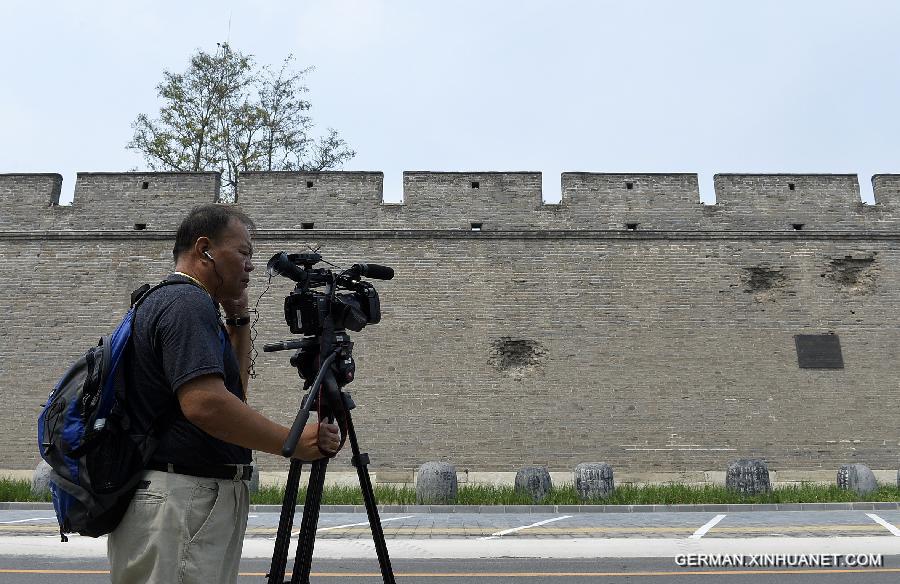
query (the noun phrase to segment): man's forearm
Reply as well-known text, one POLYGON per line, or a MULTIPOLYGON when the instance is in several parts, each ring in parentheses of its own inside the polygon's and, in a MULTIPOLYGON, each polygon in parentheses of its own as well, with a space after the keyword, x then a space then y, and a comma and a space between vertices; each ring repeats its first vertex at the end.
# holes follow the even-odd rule
MULTIPOLYGON (((281 448, 287 438, 289 429, 267 418, 244 403, 222 388, 219 390, 211 386, 222 382, 217 378, 209 378, 198 382, 188 391, 179 391, 179 398, 185 418, 208 434, 223 441, 251 449, 281 456, 281 448)), ((305 427, 295 451, 295 457, 305 460, 314 460, 322 457, 318 450, 315 424, 310 424, 305 427)))
POLYGON ((251 361, 250 354, 251 350, 250 325, 239 326, 226 325, 229 336, 239 367, 241 383, 244 390, 245 400, 248 394, 249 372, 251 361))

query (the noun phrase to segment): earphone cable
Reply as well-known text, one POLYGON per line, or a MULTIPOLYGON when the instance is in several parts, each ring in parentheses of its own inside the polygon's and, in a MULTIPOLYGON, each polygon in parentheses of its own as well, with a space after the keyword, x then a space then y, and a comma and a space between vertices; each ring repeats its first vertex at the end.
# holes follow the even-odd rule
POLYGON ((257 299, 255 307, 249 311, 253 316, 253 320, 250 326, 250 338, 251 342, 250 361, 248 372, 250 378, 255 379, 258 375, 255 369, 255 364, 258 357, 259 353, 255 345, 255 341, 259 334, 256 326, 259 320, 259 305, 262 298, 270 289, 273 275, 269 273, 268 281, 266 287, 257 299))

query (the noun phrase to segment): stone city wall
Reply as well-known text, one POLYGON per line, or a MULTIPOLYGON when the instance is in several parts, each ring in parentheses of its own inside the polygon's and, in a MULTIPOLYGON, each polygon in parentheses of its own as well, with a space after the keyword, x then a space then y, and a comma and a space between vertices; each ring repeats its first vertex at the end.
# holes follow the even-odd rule
MULTIPOLYGON (((716 175, 717 205, 701 205, 696 174, 562 174, 559 205, 541 203, 541 173, 404 173, 404 204, 382 203, 382 173, 324 172, 244 174, 238 201, 258 224, 252 300, 266 290, 265 261, 275 252, 319 248, 325 259, 341 266, 363 260, 394 267, 395 280, 375 283, 382 301, 383 321, 354 334, 357 378, 348 388, 359 406, 353 415, 363 449, 371 454, 374 472, 408 471, 429 460, 449 460, 460 470, 504 472, 535 463, 563 472, 581 462, 602 460, 625 473, 723 470, 731 459, 765 457, 771 470, 828 470, 853 461, 878 469, 895 468, 900 440, 894 414, 900 356, 900 175, 873 176, 876 205, 862 205, 855 175, 716 175), (794 335, 838 334, 844 363, 843 369, 801 369, 794 335)), ((172 268, 171 251, 176 225, 191 206, 215 200, 219 184, 215 173, 79 173, 74 205, 59 207, 60 175, 0 175, 0 290, 5 316, 0 343, 0 391, 6 402, 6 421, 0 428, 0 469, 33 468, 37 461, 35 421, 47 393, 72 360, 113 327, 127 308, 130 290, 163 277, 172 268)), ((294 418, 300 393, 299 379, 283 353, 259 354, 250 404, 287 425, 294 418)), ((260 302, 257 345, 291 337, 283 320, 282 303, 294 284, 278 277, 260 302)), ((262 454, 263 470, 283 470, 284 461, 262 454)), ((335 470, 345 470, 350 456, 342 452, 335 470)))

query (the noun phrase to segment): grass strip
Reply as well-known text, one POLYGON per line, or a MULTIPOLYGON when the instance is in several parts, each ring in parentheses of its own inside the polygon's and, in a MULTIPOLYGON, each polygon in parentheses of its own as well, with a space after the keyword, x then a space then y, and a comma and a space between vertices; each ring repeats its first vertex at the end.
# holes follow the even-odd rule
POLYGON ((47 502, 51 501, 50 494, 46 492, 43 496, 35 497, 31 491, 31 481, 23 479, 16 479, 2 478, 0 481, 0 501, 9 502, 47 502))
MULTIPOLYGON (((600 504, 607 505, 654 505, 707 504, 770 504, 846 502, 900 502, 900 489, 893 485, 882 485, 875 491, 867 495, 859 495, 852 491, 843 490, 834 485, 805 484, 780 487, 766 494, 747 496, 731 491, 720 485, 683 485, 675 484, 634 486, 625 484, 617 487, 609 498, 581 501, 572 485, 555 486, 541 504, 556 505, 600 504)), ((459 487, 456 505, 529 505, 535 503, 525 494, 517 491, 511 486, 466 485, 459 487)), ((0 479, 0 501, 33 502, 50 502, 50 495, 36 497, 32 495, 30 481, 19 479, 0 479)), ((409 505, 416 504, 416 492, 414 486, 374 485, 375 496, 378 504, 409 505)), ((323 490, 322 505, 364 505, 359 486, 329 486, 323 490)), ((283 502, 284 488, 279 486, 264 486, 251 495, 251 503, 279 505, 283 502)), ((298 504, 305 500, 305 486, 298 495, 298 504)))
MULTIPOLYGON (((643 505, 714 504, 765 504, 847 502, 900 502, 900 490, 895 486, 882 485, 872 493, 864 495, 830 486, 810 484, 780 487, 770 493, 748 496, 731 491, 722 486, 711 485, 695 486, 668 484, 643 486, 621 485, 609 498, 581 501, 572 485, 565 485, 553 488, 548 496, 540 504, 555 505, 601 504, 606 505, 643 505)), ((456 505, 529 505, 534 503, 526 494, 518 492, 511 486, 469 485, 459 487, 456 505)), ((378 485, 374 487, 376 500, 380 504, 416 504, 415 487, 378 485)), ((321 504, 332 505, 363 505, 363 499, 358 487, 325 487, 321 504)), ((269 486, 250 496, 253 504, 282 504, 283 488, 269 486)), ((305 495, 305 489, 301 489, 297 502, 303 502, 305 495)))

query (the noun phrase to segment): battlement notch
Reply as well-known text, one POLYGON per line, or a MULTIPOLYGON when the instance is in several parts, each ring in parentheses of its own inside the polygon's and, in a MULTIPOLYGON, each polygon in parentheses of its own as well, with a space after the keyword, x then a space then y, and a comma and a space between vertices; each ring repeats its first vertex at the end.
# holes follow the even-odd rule
POLYGON ((10 174, 0 174, 0 230, 26 230, 47 228, 52 222, 53 215, 47 209, 59 204, 63 176, 57 173, 12 173, 10 174))

